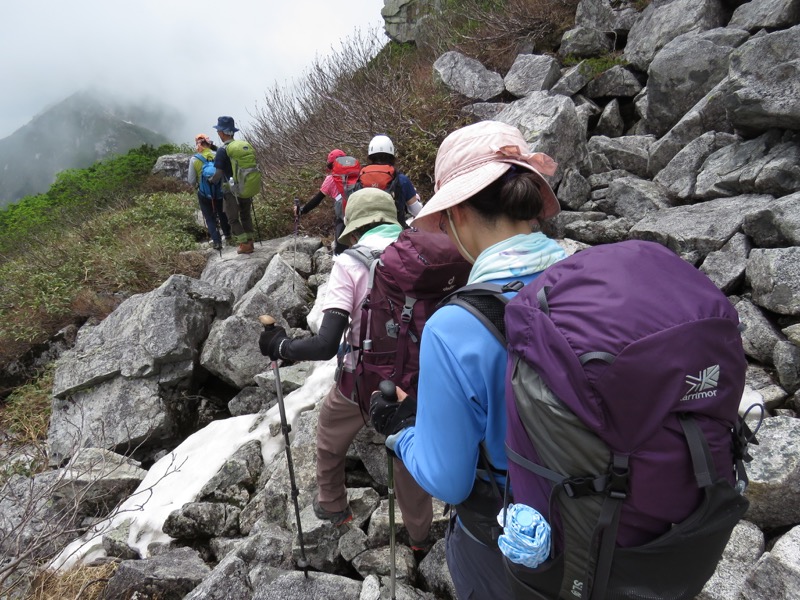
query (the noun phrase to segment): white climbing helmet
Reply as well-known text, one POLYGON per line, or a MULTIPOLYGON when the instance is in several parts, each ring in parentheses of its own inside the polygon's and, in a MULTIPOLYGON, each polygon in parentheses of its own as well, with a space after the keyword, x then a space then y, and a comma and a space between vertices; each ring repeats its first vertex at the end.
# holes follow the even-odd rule
POLYGON ((371 156, 375 154, 383 153, 395 156, 395 151, 394 144, 388 136, 384 135, 378 135, 373 137, 368 146, 368 155, 371 156))

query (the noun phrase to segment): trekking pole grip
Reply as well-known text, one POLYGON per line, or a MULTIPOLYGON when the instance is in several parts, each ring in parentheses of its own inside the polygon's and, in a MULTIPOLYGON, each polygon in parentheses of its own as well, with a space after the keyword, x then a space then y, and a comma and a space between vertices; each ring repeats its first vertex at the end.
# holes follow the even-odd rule
POLYGON ((397 401, 396 387, 395 383, 389 380, 382 380, 379 385, 379 390, 386 400, 391 401, 397 401))
POLYGON ((264 327, 267 330, 274 328, 276 322, 274 318, 269 315, 262 315, 258 317, 259 321, 264 327))

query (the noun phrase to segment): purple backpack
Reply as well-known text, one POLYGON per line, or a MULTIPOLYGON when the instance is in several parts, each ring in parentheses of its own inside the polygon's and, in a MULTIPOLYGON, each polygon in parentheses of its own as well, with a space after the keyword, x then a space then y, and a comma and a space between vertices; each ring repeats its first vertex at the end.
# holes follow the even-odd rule
POLYGON ((368 415, 371 394, 383 380, 391 380, 405 391, 416 395, 419 369, 419 346, 424 324, 436 309, 443 298, 466 283, 471 266, 459 253, 445 234, 424 232, 411 228, 403 231, 395 242, 390 244, 381 252, 357 245, 344 251, 365 264, 370 271, 368 293, 362 305, 359 347, 359 359, 354 373, 340 371, 339 388, 342 393, 359 404, 368 415))
MULTIPOLYGON (((714 572, 732 530, 749 505, 741 494, 747 481, 742 465, 749 433, 737 414, 745 382, 746 361, 740 336, 738 315, 728 300, 704 274, 661 245, 652 242, 628 241, 586 249, 548 268, 506 304, 504 322, 483 313, 481 318, 507 339, 509 353, 506 390, 508 474, 514 502, 535 507, 553 527, 550 558, 534 570, 505 560, 508 579, 517 598, 640 599, 693 599, 714 572)), ((504 298, 495 294, 495 311, 504 298)))

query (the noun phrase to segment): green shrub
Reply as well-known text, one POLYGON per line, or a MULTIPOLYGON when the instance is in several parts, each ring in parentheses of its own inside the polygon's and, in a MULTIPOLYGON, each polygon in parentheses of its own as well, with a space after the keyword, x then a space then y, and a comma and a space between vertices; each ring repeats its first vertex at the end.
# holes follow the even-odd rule
POLYGON ((621 53, 610 53, 599 57, 585 58, 576 57, 571 55, 564 58, 563 61, 564 66, 570 67, 581 63, 581 73, 593 79, 613 67, 620 65, 624 66, 630 64, 622 57, 621 53))

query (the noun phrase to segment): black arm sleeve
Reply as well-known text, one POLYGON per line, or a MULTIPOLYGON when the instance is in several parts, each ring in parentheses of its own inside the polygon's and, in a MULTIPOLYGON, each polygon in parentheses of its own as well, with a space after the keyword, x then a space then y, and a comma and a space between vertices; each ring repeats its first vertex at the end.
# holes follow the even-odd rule
POLYGON ((300 208, 300 214, 305 214, 317 207, 324 198, 325 194, 320 190, 305 204, 300 208))
POLYGON ((297 361, 304 360, 327 360, 336 355, 343 334, 349 323, 349 313, 336 309, 325 311, 318 335, 303 339, 290 339, 283 343, 281 349, 281 356, 289 360, 297 361))

